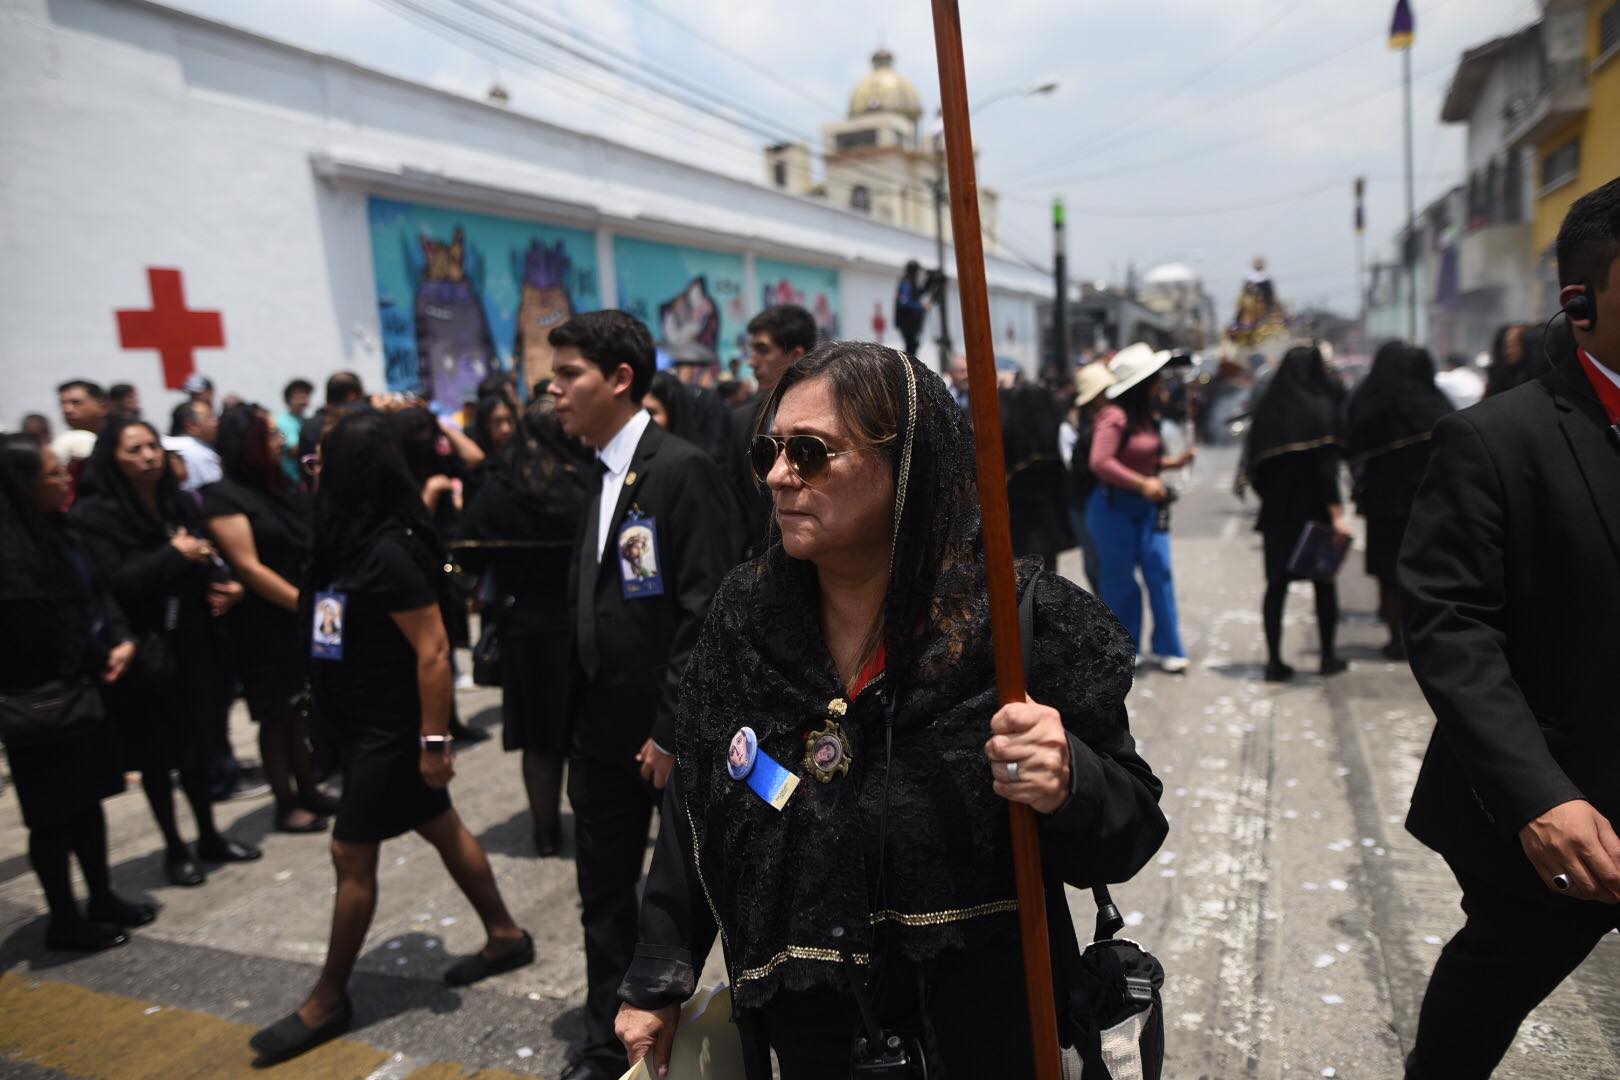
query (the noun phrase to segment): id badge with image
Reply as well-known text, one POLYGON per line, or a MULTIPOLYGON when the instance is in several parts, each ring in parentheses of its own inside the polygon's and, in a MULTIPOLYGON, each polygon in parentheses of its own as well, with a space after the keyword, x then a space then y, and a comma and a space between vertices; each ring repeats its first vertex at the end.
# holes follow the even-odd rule
POLYGON ((623 595, 626 600, 640 599, 664 595, 662 569, 659 565, 655 518, 638 515, 629 516, 617 532, 614 553, 620 570, 623 595))
POLYGON ((339 661, 343 660, 343 638, 346 615, 347 597, 345 593, 333 591, 316 592, 313 608, 313 622, 311 638, 311 656, 316 659, 339 661))

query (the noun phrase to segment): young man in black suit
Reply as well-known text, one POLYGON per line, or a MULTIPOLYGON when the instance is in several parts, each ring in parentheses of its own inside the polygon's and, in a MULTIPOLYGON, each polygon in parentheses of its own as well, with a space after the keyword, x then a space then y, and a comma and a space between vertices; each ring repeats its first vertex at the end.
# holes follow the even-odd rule
MULTIPOLYGON (((735 407, 732 414, 732 425, 737 437, 737 460, 746 463, 749 447, 760 412, 787 370, 817 344, 818 329, 810 312, 800 305, 784 304, 769 307, 751 319, 746 328, 749 335, 750 363, 754 371, 758 389, 756 395, 735 407)), ((744 510, 745 547, 742 554, 745 559, 760 555, 767 545, 773 503, 770 493, 754 481, 751 470, 745 466, 735 473, 744 510)))
POLYGON ((1412 667, 1438 720, 1406 821, 1410 832, 1444 856, 1461 884, 1466 924, 1441 952, 1423 1004, 1407 1077, 1458 1080, 1491 1075, 1525 1016, 1579 965, 1606 932, 1620 925, 1620 841, 1613 824, 1620 813, 1620 463, 1620 179, 1575 202, 1558 235, 1559 300, 1570 331, 1543 377, 1439 421, 1433 455, 1405 537, 1399 573, 1409 596, 1406 625, 1412 667))
POLYGON ((576 862, 587 962, 586 1041, 581 1055, 564 1075, 579 1080, 616 1080, 629 1066, 614 1032, 618 985, 629 965, 637 938, 637 889, 654 807, 671 771, 675 699, 682 672, 718 585, 731 566, 738 541, 733 501, 709 455, 654 425, 640 403, 655 370, 655 343, 641 322, 618 310, 578 315, 550 332, 554 369, 550 388, 563 429, 597 450, 600 490, 586 509, 574 552, 575 661, 571 696, 573 729, 568 788, 576 828, 576 862))

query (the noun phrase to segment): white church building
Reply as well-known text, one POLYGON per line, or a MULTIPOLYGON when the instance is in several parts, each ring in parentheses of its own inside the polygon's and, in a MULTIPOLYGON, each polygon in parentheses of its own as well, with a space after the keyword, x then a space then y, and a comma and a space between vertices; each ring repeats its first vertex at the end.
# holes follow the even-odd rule
MULTIPOLYGON (((899 343, 892 316, 895 283, 908 259, 934 264, 932 237, 832 201, 728 176, 171 9, 149 0, 0 0, 0 200, 6 258, 0 261, 0 427, 38 410, 58 424, 53 387, 72 376, 139 387, 149 415, 165 415, 186 375, 200 370, 221 390, 276 407, 286 380, 354 369, 370 387, 418 391, 451 406, 489 365, 517 366, 526 384, 550 371, 544 332, 571 313, 616 305, 642 318, 662 343, 702 342, 726 360, 738 355, 747 319, 772 302, 799 302, 814 312, 825 335, 899 343)), ((987 266, 997 353, 1036 369, 1036 301, 1051 291, 1047 275, 992 255, 987 266)))

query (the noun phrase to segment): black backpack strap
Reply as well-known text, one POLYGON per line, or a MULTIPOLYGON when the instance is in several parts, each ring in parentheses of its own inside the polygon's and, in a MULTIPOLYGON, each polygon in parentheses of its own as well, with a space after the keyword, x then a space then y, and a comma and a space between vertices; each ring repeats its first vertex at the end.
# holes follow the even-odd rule
MULTIPOLYGON (((1045 570, 1036 573, 1025 588, 1019 603, 1019 626, 1024 665, 1027 683, 1032 670, 1035 635, 1034 630, 1034 607, 1036 590, 1045 570)), ((1098 910, 1095 928, 1094 942, 1112 938, 1124 925, 1124 920, 1114 902, 1107 885, 1096 885, 1091 891, 1098 910)))

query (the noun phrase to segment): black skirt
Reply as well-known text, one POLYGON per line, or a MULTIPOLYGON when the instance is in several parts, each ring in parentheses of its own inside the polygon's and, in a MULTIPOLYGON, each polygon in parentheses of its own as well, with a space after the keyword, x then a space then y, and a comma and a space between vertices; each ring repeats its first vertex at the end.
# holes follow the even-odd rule
POLYGON ((112 722, 104 720, 97 730, 63 741, 33 746, 7 747, 7 755, 24 822, 31 831, 62 824, 96 807, 102 799, 122 792, 125 786, 116 728, 112 722))
POLYGON ((452 807, 448 791, 431 789, 420 773, 420 714, 414 709, 390 708, 386 701, 373 708, 352 702, 333 726, 343 762, 343 788, 332 835, 336 840, 352 843, 379 842, 419 828, 452 807))
POLYGON ((1367 520, 1367 548, 1365 560, 1365 569, 1367 574, 1381 580, 1393 582, 1397 576, 1400 552, 1409 518, 1405 516, 1369 516, 1367 520))
POLYGON ((501 627, 500 671, 502 686, 503 746, 507 751, 524 750, 547 754, 566 755, 570 745, 568 699, 571 634, 566 625, 547 629, 532 628, 516 618, 501 627))

